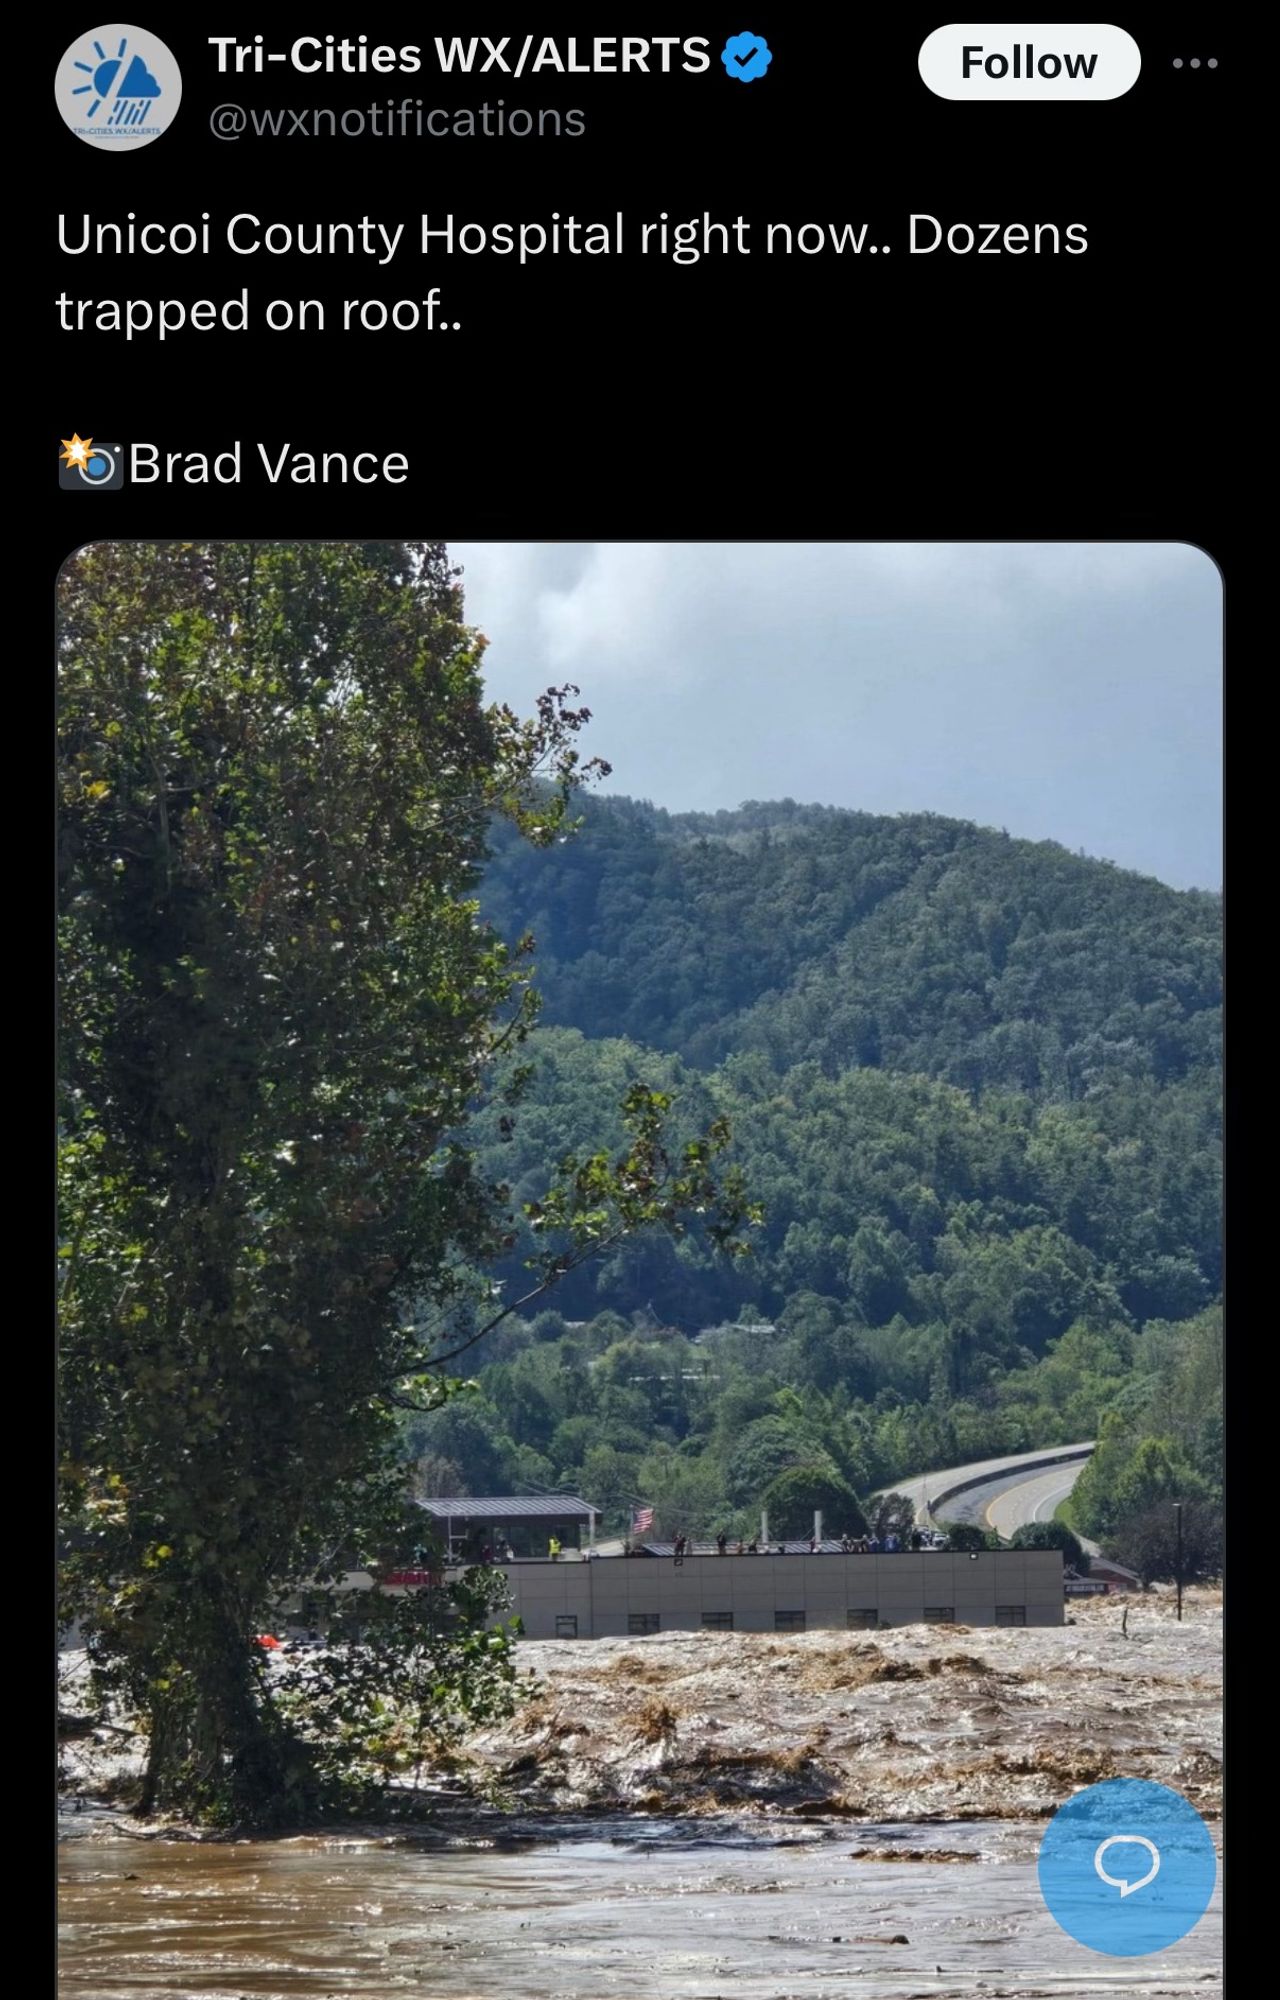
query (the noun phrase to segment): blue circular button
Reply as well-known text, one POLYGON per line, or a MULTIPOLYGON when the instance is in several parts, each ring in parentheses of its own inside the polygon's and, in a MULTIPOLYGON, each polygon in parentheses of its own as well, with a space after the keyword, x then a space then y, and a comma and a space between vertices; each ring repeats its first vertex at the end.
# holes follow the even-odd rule
POLYGON ((1218 1863, 1206 1822, 1182 1795, 1164 1786, 1142 1780, 1120 1779, 1096 1784, 1075 1795, 1055 1813, 1043 1837, 1038 1858, 1039 1887, 1048 1910, 1063 1930, 1092 1951, 1129 1958, 1163 1950, 1188 1933, 1205 1913, 1215 1884, 1218 1863))

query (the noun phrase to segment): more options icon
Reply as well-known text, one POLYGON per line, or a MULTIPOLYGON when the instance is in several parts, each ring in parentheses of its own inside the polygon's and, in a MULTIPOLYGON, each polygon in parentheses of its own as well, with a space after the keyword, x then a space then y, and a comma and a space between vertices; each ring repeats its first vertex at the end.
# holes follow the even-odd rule
POLYGON ((1134 1957, 1164 1950, 1192 1930, 1206 1911, 1217 1879, 1217 1857, 1205 1820, 1180 1793, 1150 1781, 1119 1779, 1096 1784, 1073 1796, 1054 1816, 1044 1834, 1038 1858, 1039 1885, 1045 1904, 1060 1927, 1087 1948, 1112 1956, 1134 1957))

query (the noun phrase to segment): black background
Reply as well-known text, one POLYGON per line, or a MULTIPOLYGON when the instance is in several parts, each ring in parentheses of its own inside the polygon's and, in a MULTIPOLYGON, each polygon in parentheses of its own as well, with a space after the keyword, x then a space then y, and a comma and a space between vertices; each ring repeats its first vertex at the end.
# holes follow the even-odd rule
MULTIPOLYGON (((1236 69, 1211 15, 1121 21, 1141 43, 1144 71, 1129 96, 1102 104, 947 104, 920 82, 916 53, 935 16, 805 11, 771 1, 732 16, 619 10, 586 26, 562 15, 437 12, 151 21, 182 64, 184 97, 175 126, 145 149, 105 160, 47 111, 50 175, 37 181, 49 255, 41 408, 54 564, 89 536, 291 535, 564 537, 1188 538, 1225 557, 1233 273, 1228 257, 1236 69), (429 44, 435 34, 523 34, 698 34, 713 44, 707 75, 444 78, 428 57, 417 76, 218 75, 208 32, 283 48, 301 32, 429 44), (416 252, 417 216, 544 221, 552 210, 605 220, 622 207, 632 228, 652 216, 869 221, 892 257, 668 260, 422 258, 416 252), (437 283, 460 333, 184 334, 170 341, 57 331, 55 296, 223 297, 247 284, 255 297, 422 297, 437 283), (251 211, 264 221, 404 220, 408 245, 386 269, 365 258, 71 258, 56 254, 56 215, 121 222, 129 211, 165 223, 251 211), (207 128, 213 105, 346 107, 399 98, 583 110, 584 137, 216 140, 207 128), (57 490, 56 440, 70 433, 215 451, 245 440, 243 484, 71 494, 57 490), (908 256, 905 223, 912 210, 965 222, 1086 224, 1087 255, 908 256), (412 473, 403 487, 269 487, 252 453, 255 439, 321 450, 405 449, 412 473), (761 82, 730 83, 717 58, 724 36, 746 27, 767 36, 775 59, 761 82), (1217 56, 1217 70, 1172 69, 1173 56, 1217 56)), ((48 35, 49 76, 81 22, 63 13, 48 35)))

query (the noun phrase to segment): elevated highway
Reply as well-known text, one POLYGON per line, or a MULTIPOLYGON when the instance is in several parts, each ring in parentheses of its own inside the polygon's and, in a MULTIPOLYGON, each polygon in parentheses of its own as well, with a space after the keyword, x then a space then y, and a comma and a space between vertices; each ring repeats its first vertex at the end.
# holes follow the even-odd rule
MULTIPOLYGON (((1007 1540, 1019 1526, 1052 1519, 1058 1505, 1070 1492, 1095 1446, 1092 1440, 932 1472, 913 1479, 897 1482, 896 1489, 913 1499, 921 1525, 933 1525, 946 1521, 971 1523, 992 1530, 1007 1540)), ((1084 1546, 1094 1553, 1094 1546, 1081 1538, 1084 1546)))

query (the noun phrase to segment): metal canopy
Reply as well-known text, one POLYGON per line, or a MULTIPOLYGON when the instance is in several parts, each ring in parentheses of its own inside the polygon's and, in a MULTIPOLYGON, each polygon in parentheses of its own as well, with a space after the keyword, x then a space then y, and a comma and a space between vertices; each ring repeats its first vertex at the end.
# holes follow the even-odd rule
POLYGON ((586 1521, 599 1515, 600 1510, 579 1497, 567 1495, 523 1496, 498 1495, 442 1497, 420 1500, 415 1503, 440 1521, 465 1519, 503 1522, 518 1519, 574 1519, 586 1521))

